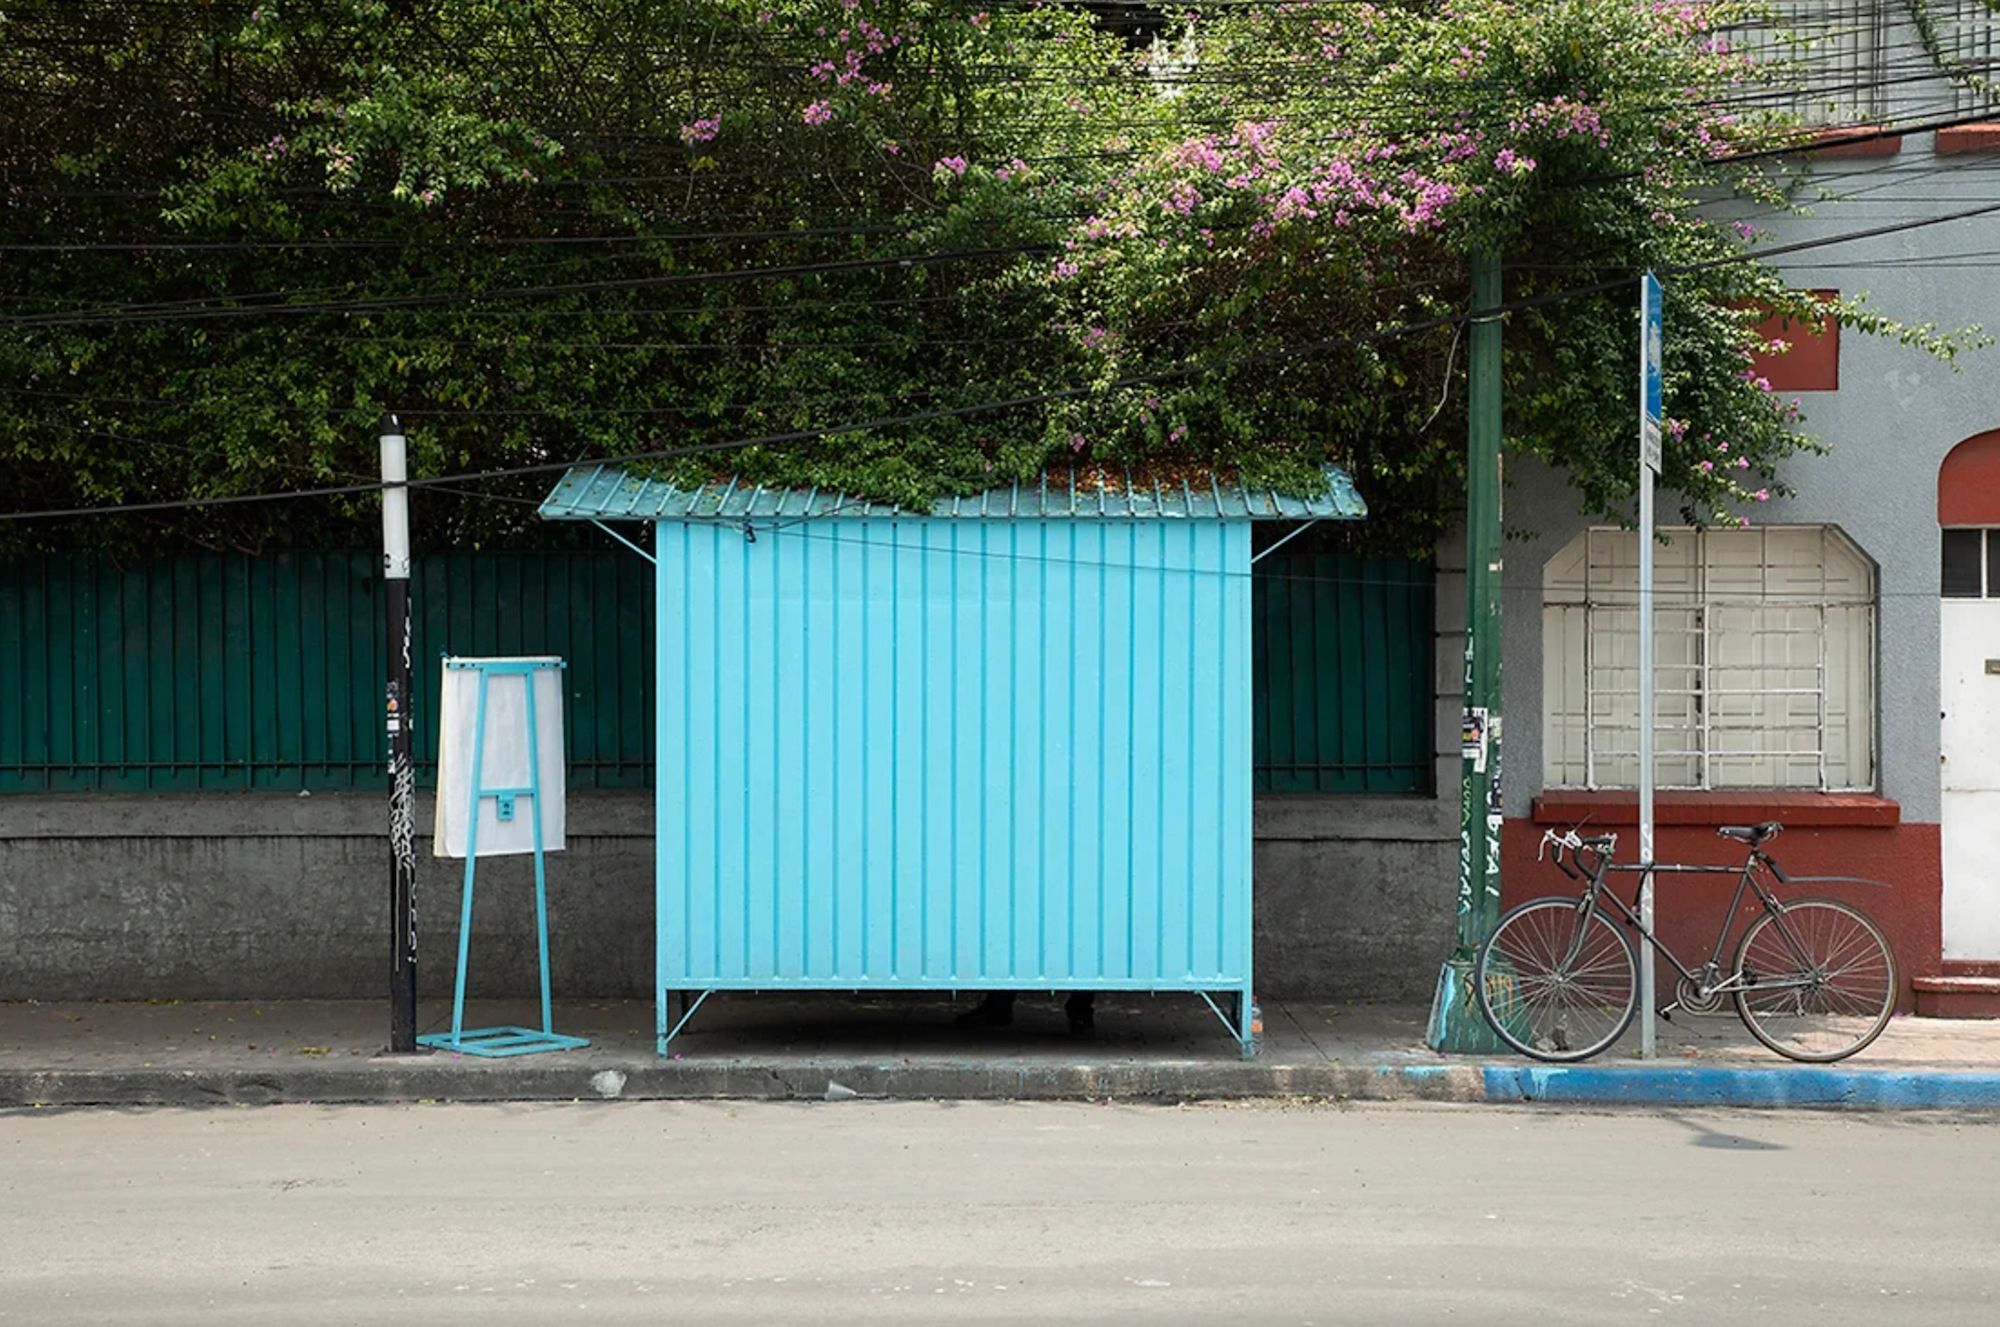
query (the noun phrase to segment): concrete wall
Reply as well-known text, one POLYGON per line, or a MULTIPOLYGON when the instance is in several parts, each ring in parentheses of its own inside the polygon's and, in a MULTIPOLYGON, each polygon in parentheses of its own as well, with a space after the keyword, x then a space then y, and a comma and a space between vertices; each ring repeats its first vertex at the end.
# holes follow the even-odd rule
MULTIPOLYGON (((375 795, 14 796, 0 802, 0 999, 373 997, 386 989, 386 856, 383 800, 375 795)), ((1256 807, 1257 953, 1259 990, 1340 998, 1423 998, 1451 935, 1455 827, 1433 799, 1264 799, 1256 807)), ((581 793, 571 796, 569 850, 550 859, 551 952, 557 990, 567 996, 646 996, 650 982, 653 860, 649 794, 581 793)), ((525 858, 483 861, 476 898, 471 986, 475 994, 527 993, 534 981, 531 874, 525 858)), ((426 995, 448 992, 455 959, 462 864, 432 858, 419 840, 420 979, 426 995)))
MULTIPOLYGON (((0 998, 213 998, 368 997, 386 992, 388 959, 386 800, 380 795, 203 794, 0 798, 0 998)), ((567 995, 645 993, 650 983, 652 840, 649 794, 602 793, 571 796, 568 851, 551 858, 552 965, 567 995)), ((472 989, 483 994, 533 990, 532 871, 525 857, 482 861, 474 925, 472 989)), ((430 798, 419 807, 419 973, 426 994, 448 992, 455 960, 462 863, 429 858, 430 798)))
POLYGON ((1456 530, 1439 543, 1436 594, 1434 795, 1419 797, 1262 797, 1256 807, 1257 987, 1267 993, 1341 999, 1429 1001, 1440 963, 1453 946, 1457 884, 1459 753, 1465 614, 1464 537, 1456 530))
MULTIPOLYGON (((373 997, 387 987, 385 803, 374 795, 260 795, 11 797, 0 802, 0 999, 373 997)), ((1455 832, 1431 799, 1323 799, 1265 799, 1257 805, 1257 955, 1260 991, 1361 998, 1421 998, 1451 934, 1455 832)), ((650 983, 653 858, 649 794, 579 793, 570 802, 569 851, 551 857, 552 962, 557 990, 567 996, 646 996, 650 983)), ((483 861, 476 898, 471 986, 475 994, 527 993, 534 983, 531 874, 526 858, 483 861)), ((461 863, 431 858, 419 840, 420 979, 427 995, 449 991, 460 908, 461 863)))

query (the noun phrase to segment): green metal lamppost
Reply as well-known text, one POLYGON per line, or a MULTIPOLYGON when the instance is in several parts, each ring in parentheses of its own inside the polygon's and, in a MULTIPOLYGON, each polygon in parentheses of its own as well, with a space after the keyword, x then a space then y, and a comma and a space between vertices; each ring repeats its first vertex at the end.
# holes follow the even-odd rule
POLYGON ((1480 1013, 1473 982, 1476 951, 1497 925, 1500 897, 1501 759, 1502 399, 1502 281, 1499 255, 1483 253, 1473 256, 1469 349, 1469 416, 1466 501, 1467 591, 1461 767, 1461 811, 1455 949, 1441 969, 1426 1036, 1427 1044, 1437 1051, 1463 1053, 1500 1051, 1503 1047, 1480 1013))

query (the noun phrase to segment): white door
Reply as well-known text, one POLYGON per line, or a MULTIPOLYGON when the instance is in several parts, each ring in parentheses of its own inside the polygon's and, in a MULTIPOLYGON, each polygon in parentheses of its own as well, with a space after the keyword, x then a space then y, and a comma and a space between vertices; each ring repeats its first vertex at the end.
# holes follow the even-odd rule
POLYGON ((1954 960, 2000 960, 2000 530, 1946 529, 1941 627, 1943 955, 1954 960))

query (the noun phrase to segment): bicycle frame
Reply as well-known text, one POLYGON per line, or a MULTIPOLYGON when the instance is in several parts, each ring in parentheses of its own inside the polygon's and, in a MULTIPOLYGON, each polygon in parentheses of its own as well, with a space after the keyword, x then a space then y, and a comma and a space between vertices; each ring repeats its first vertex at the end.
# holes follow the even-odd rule
MULTIPOLYGON (((1578 900, 1579 921, 1592 909, 1612 918, 1613 912, 1602 907, 1601 899, 1608 899, 1626 927, 1637 932, 1702 997, 1730 994, 1749 989, 1740 970, 1711 986, 1703 974, 1720 972, 1726 947, 1747 892, 1754 895, 1801 966, 1810 970, 1811 958, 1786 921, 1784 904, 1757 875, 1760 866, 1770 871, 1779 886, 1812 883, 1848 883, 1887 887, 1885 882, 1845 876, 1788 876, 1773 859, 1753 845, 1741 866, 1614 862, 1607 853, 1593 849, 1597 859, 1592 867, 1574 870, 1557 855, 1554 864, 1567 875, 1586 880, 1588 885, 1578 900), (1605 882, 1611 872, 1640 875, 1642 884, 1648 875, 1725 875, 1738 872, 1738 883, 1718 931, 1713 951, 1700 972, 1691 969, 1642 922, 1635 908, 1629 907, 1605 882)), ((1807 987, 1814 979, 1809 975, 1791 980, 1764 979, 1755 984, 1758 991, 1807 987)), ((1565 962, 1574 962, 1583 942, 1585 927, 1578 925, 1565 962)))

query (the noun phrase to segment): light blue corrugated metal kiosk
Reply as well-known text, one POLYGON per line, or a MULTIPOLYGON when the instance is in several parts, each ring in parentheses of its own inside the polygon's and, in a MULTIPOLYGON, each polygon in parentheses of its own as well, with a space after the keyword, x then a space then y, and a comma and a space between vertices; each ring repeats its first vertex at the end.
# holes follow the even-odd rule
POLYGON ((1358 520, 1366 508, 1344 473, 1329 468, 1325 492, 1302 498, 1214 483, 1168 487, 1046 481, 938 503, 927 516, 824 492, 776 491, 721 482, 692 490, 589 465, 568 472, 540 508, 547 519, 612 522, 652 522, 657 567, 656 992, 660 1052, 714 991, 835 990, 1123 990, 1198 992, 1252 1054, 1251 521, 1358 520), (696 992, 690 1007, 669 1025, 669 992, 696 992))

